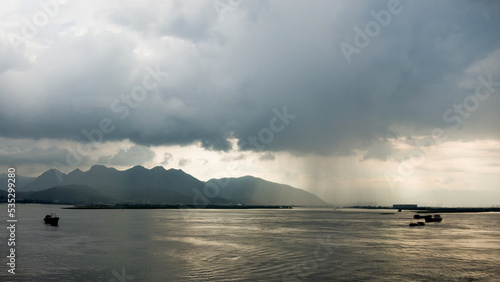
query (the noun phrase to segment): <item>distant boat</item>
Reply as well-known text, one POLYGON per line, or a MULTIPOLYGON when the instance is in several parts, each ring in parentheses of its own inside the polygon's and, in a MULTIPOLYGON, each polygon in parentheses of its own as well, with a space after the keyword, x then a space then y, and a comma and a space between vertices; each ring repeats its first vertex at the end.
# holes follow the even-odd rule
POLYGON ((417 214, 412 218, 417 219, 433 218, 432 217, 432 215, 423 215, 417 214))
POLYGON ((417 223, 413 222, 410 222, 409 226, 411 227, 418 226, 424 226, 425 224, 425 222, 415 222, 417 223))
POLYGON ((53 213, 45 216, 44 220, 45 224, 49 224, 53 226, 58 226, 59 217, 58 217, 53 213))
POLYGON ((425 222, 441 222, 442 220, 441 216, 438 214, 435 215, 433 217, 430 215, 429 215, 425 217, 425 222))

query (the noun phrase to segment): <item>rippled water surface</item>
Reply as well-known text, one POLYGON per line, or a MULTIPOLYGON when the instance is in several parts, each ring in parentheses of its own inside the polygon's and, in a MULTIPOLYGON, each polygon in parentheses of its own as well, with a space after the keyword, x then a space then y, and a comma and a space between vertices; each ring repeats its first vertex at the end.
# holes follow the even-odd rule
POLYGON ((0 205, 4 228, 0 228, 2 261, 0 281, 258 281, 500 281, 500 213, 442 214, 443 223, 429 223, 422 227, 408 227, 414 213, 406 212, 385 215, 379 214, 386 211, 317 209, 267 210, 186 210, 182 213, 178 210, 69 210, 49 205, 17 205, 16 248, 16 275, 7 274, 7 205, 0 205), (61 219, 58 227, 46 226, 42 220, 45 213, 56 212, 61 219))

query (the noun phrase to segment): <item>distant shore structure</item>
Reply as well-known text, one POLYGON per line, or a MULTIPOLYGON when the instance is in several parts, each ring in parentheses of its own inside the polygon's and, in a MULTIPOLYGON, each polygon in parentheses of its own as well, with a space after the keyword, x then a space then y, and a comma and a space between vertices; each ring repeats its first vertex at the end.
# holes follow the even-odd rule
POLYGON ((393 204, 393 209, 410 210, 418 209, 418 205, 416 204, 393 204))

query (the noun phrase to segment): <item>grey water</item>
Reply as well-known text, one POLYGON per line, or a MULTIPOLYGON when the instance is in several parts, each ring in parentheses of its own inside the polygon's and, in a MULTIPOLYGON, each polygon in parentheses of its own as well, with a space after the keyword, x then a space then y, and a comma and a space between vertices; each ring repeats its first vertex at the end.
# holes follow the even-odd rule
POLYGON ((1 204, 0 240, 1 263, 0 281, 500 281, 500 213, 470 213, 442 214, 443 222, 427 224, 421 227, 408 227, 414 213, 406 212, 384 215, 374 210, 329 209, 253 210, 100 210, 77 210, 59 209, 63 206, 33 205, 17 205, 16 246, 16 267, 14 276, 7 272, 8 239, 7 206, 1 204), (57 228, 43 223, 44 215, 55 211, 61 219, 57 228))

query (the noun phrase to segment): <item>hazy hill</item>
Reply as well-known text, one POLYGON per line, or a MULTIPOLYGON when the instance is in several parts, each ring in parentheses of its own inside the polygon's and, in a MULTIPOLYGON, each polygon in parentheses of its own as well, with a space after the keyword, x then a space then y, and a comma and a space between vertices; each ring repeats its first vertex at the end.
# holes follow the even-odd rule
MULTIPOLYGON (((16 173, 16 187, 23 187, 29 184, 34 180, 37 178, 35 177, 30 177, 18 175, 16 173)), ((3 173, 5 174, 0 174, 0 183, 7 183, 7 174, 3 173)))
POLYGON ((25 191, 38 191, 54 187, 66 185, 86 185, 97 189, 103 193, 115 193, 118 191, 124 191, 138 189, 160 189, 173 191, 188 196, 192 195, 192 188, 202 188, 204 183, 180 170, 171 169, 166 171, 163 167, 156 167, 150 170, 139 165, 124 171, 120 171, 100 165, 94 165, 86 172, 76 169, 67 175, 58 171, 51 169, 41 175, 22 190, 25 191))
POLYGON ((69 185, 65 186, 61 186, 48 189, 41 191, 29 193, 25 199, 30 201, 39 202, 62 203, 67 204, 90 203, 104 203, 113 201, 113 199, 105 196, 98 191, 94 189, 84 185, 69 185))
POLYGON ((58 186, 63 185, 61 181, 67 176, 58 170, 54 169, 50 169, 31 181, 29 184, 23 186, 18 184, 18 191, 39 191, 58 186))
MULTIPOLYGON (((44 191, 49 188, 76 185, 82 185, 94 188, 104 197, 109 201, 118 202, 129 202, 159 204, 164 203, 168 204, 183 203, 193 204, 194 195, 193 188, 203 192, 204 183, 180 170, 172 169, 166 170, 162 167, 156 167, 150 170, 140 166, 136 166, 125 171, 121 171, 108 167, 100 165, 94 165, 89 170, 84 172, 79 169, 76 169, 68 174, 52 169, 45 172, 20 191, 44 191)), ((229 203, 228 200, 217 197, 210 200, 210 203, 229 203)), ((50 199, 50 195, 54 194, 44 194, 45 199, 50 199)))
POLYGON ((136 166, 124 171, 119 171, 113 168, 109 168, 101 165, 93 165, 89 171, 83 172, 78 169, 68 174, 62 184, 82 184, 97 188, 102 188, 106 187, 114 189, 124 190, 143 189, 160 189, 173 191, 185 195, 192 195, 191 188, 199 188, 203 186, 203 182, 180 170, 172 169, 166 170, 162 167, 156 167, 150 170, 140 166, 136 166))
POLYGON ((244 176, 246 177, 234 178, 212 179, 207 182, 212 184, 223 183, 227 183, 226 187, 221 187, 219 196, 237 202, 245 204, 283 205, 328 205, 328 204, 312 193, 286 185, 271 182, 250 176, 244 176))
MULTIPOLYGON (((36 177, 27 177, 19 175, 16 174, 16 183, 15 183, 17 188, 25 187, 26 186, 36 179, 36 177)), ((8 175, 6 174, 0 174, 0 182, 3 185, 7 183, 8 175)))
POLYGON ((122 171, 100 165, 94 165, 87 171, 75 170, 67 174, 52 169, 42 174, 22 190, 41 192, 29 194, 29 199, 49 200, 70 201, 76 201, 80 196, 82 201, 134 202, 139 203, 164 204, 223 204, 232 203, 272 205, 326 205, 328 204, 312 194, 303 190, 249 176, 239 178, 213 179, 206 183, 212 185, 221 181, 229 183, 226 188, 220 189, 220 193, 216 195, 202 195, 206 184, 181 170, 172 169, 166 170, 162 167, 156 167, 150 170, 138 165, 127 170, 122 171))

